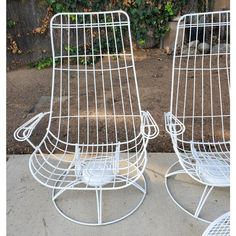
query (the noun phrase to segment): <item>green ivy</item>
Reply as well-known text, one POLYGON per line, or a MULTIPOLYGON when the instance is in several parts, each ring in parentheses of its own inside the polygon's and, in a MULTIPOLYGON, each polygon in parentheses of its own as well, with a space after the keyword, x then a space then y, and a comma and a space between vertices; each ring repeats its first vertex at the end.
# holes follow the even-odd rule
MULTIPOLYGON (((86 51, 85 53, 84 45, 79 46, 78 48, 73 46, 65 46, 65 51, 67 51, 69 55, 73 56, 74 55, 87 55, 86 60, 82 57, 79 57, 79 63, 84 65, 85 64, 90 65, 99 61, 100 57, 96 55, 100 55, 100 51, 104 54, 109 52, 111 54, 115 54, 117 49, 119 53, 122 49, 122 45, 121 38, 118 36, 116 39, 116 48, 115 46, 115 42, 114 37, 112 34, 109 38, 108 36, 108 43, 106 38, 102 37, 100 42, 99 43, 99 39, 95 39, 93 43, 93 48, 91 44, 87 44, 86 47, 86 51), (88 56, 90 55, 94 55, 96 56, 88 56)), ((77 58, 76 58, 71 57, 71 62, 77 62, 77 58)), ((120 33, 118 29, 116 29, 116 34, 120 36, 120 33)))
MULTIPOLYGON (((133 37, 141 47, 145 46, 149 32, 151 31, 155 40, 160 40, 169 30, 168 23, 172 17, 176 16, 189 1, 190 0, 125 0, 121 1, 107 0, 79 0, 81 1, 73 0, 46 0, 47 2, 52 8, 55 13, 64 12, 79 12, 113 10, 121 9, 125 11, 129 14, 131 22, 131 29, 133 37)), ((90 55, 94 55, 99 54, 100 50, 105 53, 109 50, 110 53, 116 53, 116 50, 121 51, 122 47, 121 39, 118 37, 116 40, 117 49, 115 46, 114 37, 111 35, 107 44, 105 36, 101 38, 101 46, 95 38, 93 44, 93 49, 89 43, 86 47, 86 51, 85 53, 83 45, 78 48, 71 46, 66 46, 64 49, 71 55, 90 55), (108 44, 110 48, 106 48, 108 44)), ((41 69, 52 66, 52 58, 44 58, 31 65, 32 66, 41 69)), ((89 65, 98 62, 99 57, 86 56, 86 61, 84 57, 79 57, 79 63, 89 65)), ((78 62, 76 57, 71 57, 71 62, 78 62)), ((76 20, 75 16, 71 15, 71 22, 76 20)), ((116 35, 120 35, 118 31, 116 35)))
MULTIPOLYGON (((33 68, 37 68, 39 70, 47 68, 52 66, 53 64, 53 58, 51 57, 48 57, 40 59, 39 60, 35 62, 30 64, 30 67, 33 68)), ((58 60, 56 60, 56 65, 58 62, 58 60)))
POLYGON ((160 39, 169 31, 168 22, 172 17, 177 15, 182 8, 190 1, 188 0, 147 0, 128 0, 124 1, 104 0, 79 0, 81 1, 73 0, 47 0, 48 4, 53 8, 54 12, 74 12, 93 11, 112 10, 121 9, 126 11, 130 16, 131 22, 131 26, 132 34, 139 44, 145 44, 147 37, 148 31, 152 31, 155 39, 160 39))
POLYGON ((165 6, 165 11, 167 11, 169 16, 173 16, 174 14, 173 7, 173 3, 172 2, 168 2, 165 6))
POLYGON ((11 19, 7 19, 7 28, 10 28, 8 29, 13 28, 16 26, 16 22, 15 21, 11 19))
POLYGON ((139 44, 145 44, 147 37, 148 31, 152 31, 155 39, 160 40, 169 30, 168 23, 173 16, 176 16, 183 6, 188 2, 187 0, 177 1, 170 1, 150 0, 152 1, 134 0, 130 5, 126 6, 124 10, 126 10, 130 16, 131 20, 131 28, 132 32, 139 44))

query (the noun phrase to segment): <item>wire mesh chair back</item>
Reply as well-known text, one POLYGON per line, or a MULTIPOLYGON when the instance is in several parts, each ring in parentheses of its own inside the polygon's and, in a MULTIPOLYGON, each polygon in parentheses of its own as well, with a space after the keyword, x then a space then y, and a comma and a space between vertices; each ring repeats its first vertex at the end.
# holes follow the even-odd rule
MULTIPOLYGON (((222 12, 216 12, 195 14, 191 14, 183 16, 178 23, 175 45, 172 78, 172 86, 170 110, 173 115, 180 121, 179 126, 179 140, 190 140, 194 142, 223 142, 224 146, 216 147, 212 147, 219 151, 222 148, 227 151, 228 147, 224 145, 229 141, 230 115, 230 21, 230 11, 224 11, 222 12), (185 128, 185 132, 180 132, 183 127, 185 128)), ((186 143, 183 143, 183 150, 190 146, 186 143)), ((211 149, 210 144, 206 149, 211 149)))
POLYGON ((53 57, 53 77, 50 124, 49 128, 49 132, 55 139, 68 144, 74 144, 74 143, 91 145, 102 144, 114 144, 114 148, 118 142, 121 144, 120 148, 124 150, 129 150, 128 145, 137 138, 140 132, 141 114, 138 89, 137 85, 132 46, 130 29, 128 16, 123 11, 112 11, 114 12, 89 13, 64 13, 55 15, 51 23, 51 33, 53 57))

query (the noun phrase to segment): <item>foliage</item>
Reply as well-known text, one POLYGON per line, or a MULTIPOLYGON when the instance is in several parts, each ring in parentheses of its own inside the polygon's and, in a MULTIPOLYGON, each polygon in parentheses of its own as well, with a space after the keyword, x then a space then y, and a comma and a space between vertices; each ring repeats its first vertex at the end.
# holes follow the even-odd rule
POLYGON ((171 18, 171 17, 176 16, 183 6, 187 4, 189 0, 128 0, 119 1, 111 0, 83 0, 79 1, 75 0, 47 0, 48 4, 53 8, 54 12, 72 12, 95 11, 110 10, 121 9, 126 11, 130 15, 131 23, 131 28, 134 38, 141 44, 145 44, 147 37, 149 31, 151 30, 155 39, 159 39, 163 37, 165 33, 169 31, 168 22, 171 18))
MULTIPOLYGON (((39 70, 46 68, 51 67, 53 63, 53 58, 51 57, 47 57, 45 58, 39 59, 38 61, 30 64, 30 67, 35 68, 37 68, 39 70)), ((56 63, 58 62, 57 60, 56 63)))
POLYGON ((86 11, 92 11, 105 10, 110 1, 104 0, 106 1, 98 0, 93 1, 91 0, 90 1, 84 0, 79 0, 81 1, 73 0, 47 0, 48 4, 51 5, 51 6, 55 12, 67 12, 86 11))
MULTIPOLYGON (((46 0, 48 4, 53 10, 54 13, 65 12, 83 12, 113 10, 121 9, 125 11, 129 14, 131 22, 131 30, 134 38, 140 46, 145 46, 149 32, 152 32, 152 37, 156 40, 160 40, 169 30, 168 23, 170 19, 178 14, 181 10, 190 0, 125 0, 121 1, 109 0, 79 0, 81 1, 73 0, 46 0)), ((73 64, 78 59, 80 64, 87 65, 98 62, 99 58, 98 56, 87 56, 85 61, 85 57, 73 57, 73 55, 95 55, 100 53, 100 49, 104 53, 108 52, 112 53, 116 53, 116 50, 120 51, 122 47, 121 43, 121 39, 117 38, 115 47, 114 37, 112 35, 108 38, 109 42, 107 44, 105 36, 101 38, 101 48, 97 38, 93 43, 93 48, 90 44, 86 45, 86 53, 83 46, 76 47, 72 46, 66 46, 64 49, 72 56, 70 60, 73 64)), ((39 69, 50 67, 53 63, 53 59, 49 57, 40 60, 30 65, 39 69)), ((75 16, 71 15, 71 21, 75 21, 75 16)))
MULTIPOLYGON (((95 56, 100 54, 100 49, 103 54, 104 54, 108 52, 108 49, 110 54, 115 54, 117 49, 118 52, 121 51, 122 45, 120 37, 118 37, 116 38, 116 42, 117 48, 115 47, 115 43, 114 38, 111 34, 111 37, 108 37, 108 42, 107 42, 105 37, 102 37, 101 40, 101 47, 99 44, 99 39, 95 39, 95 41, 93 43, 93 48, 91 44, 87 44, 86 47, 86 51, 85 53, 84 45, 82 45, 77 48, 73 46, 66 46, 65 49, 68 53, 68 54, 72 56, 74 55, 87 55, 86 60, 86 62, 84 57, 79 57, 79 64, 86 65, 84 64, 90 65, 99 61, 100 57, 97 56, 95 56), (96 55, 94 56, 88 56, 90 55, 96 55), (108 47, 109 44, 109 49, 108 47)), ((72 57, 72 62, 76 62, 77 58, 74 58, 72 57)))
POLYGON ((7 28, 9 28, 10 29, 15 27, 16 26, 16 22, 15 21, 11 19, 7 19, 7 28))
POLYGON ((169 31, 168 22, 175 12, 174 6, 172 1, 164 1, 161 4, 160 1, 148 1, 136 0, 130 5, 126 6, 126 10, 131 18, 131 29, 133 34, 140 45, 145 44, 147 39, 147 35, 148 31, 152 31, 155 39, 159 39, 163 37, 165 33, 169 31))

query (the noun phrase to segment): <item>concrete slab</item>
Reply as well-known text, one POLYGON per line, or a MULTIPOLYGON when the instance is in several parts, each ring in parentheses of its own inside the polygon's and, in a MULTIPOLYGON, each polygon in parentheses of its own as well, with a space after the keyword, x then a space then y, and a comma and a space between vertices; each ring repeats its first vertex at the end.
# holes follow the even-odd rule
MULTIPOLYGON (((148 193, 141 207, 133 214, 127 218, 117 223, 105 226, 97 227, 91 227, 78 225, 67 220, 58 213, 51 201, 51 191, 37 183, 30 174, 28 167, 28 161, 29 155, 16 155, 10 156, 7 165, 7 235, 10 236, 73 236, 77 235, 86 236, 104 236, 108 235, 119 236, 128 236, 132 235, 139 236, 151 236, 155 235, 168 236, 180 236, 201 235, 208 224, 197 220, 189 216, 176 206, 168 195, 164 185, 164 176, 167 169, 176 159, 175 154, 159 153, 149 154, 149 159, 145 174, 148 186, 148 193)), ((201 192, 202 187, 187 177, 182 178, 177 178, 170 181, 170 186, 176 196, 184 203, 188 203, 190 208, 195 205, 197 198, 201 192)), ((210 217, 216 217, 229 209, 229 189, 225 188, 215 190, 207 206, 208 210, 204 214, 210 214, 210 217)), ((115 191, 118 195, 122 193, 115 191)))

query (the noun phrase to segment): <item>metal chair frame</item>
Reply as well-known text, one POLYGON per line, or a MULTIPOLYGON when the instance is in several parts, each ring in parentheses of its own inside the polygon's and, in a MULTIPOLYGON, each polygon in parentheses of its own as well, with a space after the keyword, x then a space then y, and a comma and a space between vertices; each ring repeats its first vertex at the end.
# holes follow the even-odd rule
POLYGON ((146 149, 149 139, 156 138, 160 130, 149 112, 141 110, 134 60, 131 36, 129 16, 123 11, 116 11, 73 13, 60 13, 53 16, 51 20, 50 27, 53 62, 52 89, 50 111, 41 113, 32 118, 15 131, 14 136, 18 141, 26 141, 35 149, 29 160, 29 168, 34 178, 43 185, 52 189, 52 200, 57 210, 66 218, 76 223, 87 225, 103 225, 113 223, 123 219, 132 214, 142 203, 146 194, 146 183, 143 174, 147 161, 147 153, 146 149), (89 219, 85 221, 65 214, 61 209, 57 200, 67 190, 91 191, 95 192, 97 220, 94 222, 89 219), (103 192, 123 189, 131 186, 142 194, 138 204, 122 216, 107 220, 103 220, 103 192), (37 146, 29 138, 39 122, 45 115, 49 115, 48 126, 44 138, 37 146), (137 183, 140 178, 144 184, 137 183))
POLYGON ((168 192, 173 201, 185 212, 198 219, 209 222, 207 219, 203 219, 200 215, 201 211, 211 192, 214 187, 229 187, 230 183, 230 142, 229 138, 230 120, 230 60, 230 11, 212 12, 188 14, 181 17, 177 25, 173 62, 170 108, 169 112, 165 113, 165 128, 171 138, 174 150, 179 160, 171 166, 168 170, 165 177, 165 184, 168 192), (168 183, 169 178, 181 174, 187 174, 192 178, 205 186, 196 209, 191 211, 182 206, 173 196, 170 190, 168 183), (176 165, 180 165, 180 169, 176 170, 176 165))
POLYGON ((219 217, 209 225, 202 235, 203 236, 230 236, 230 212, 228 212, 219 217))

